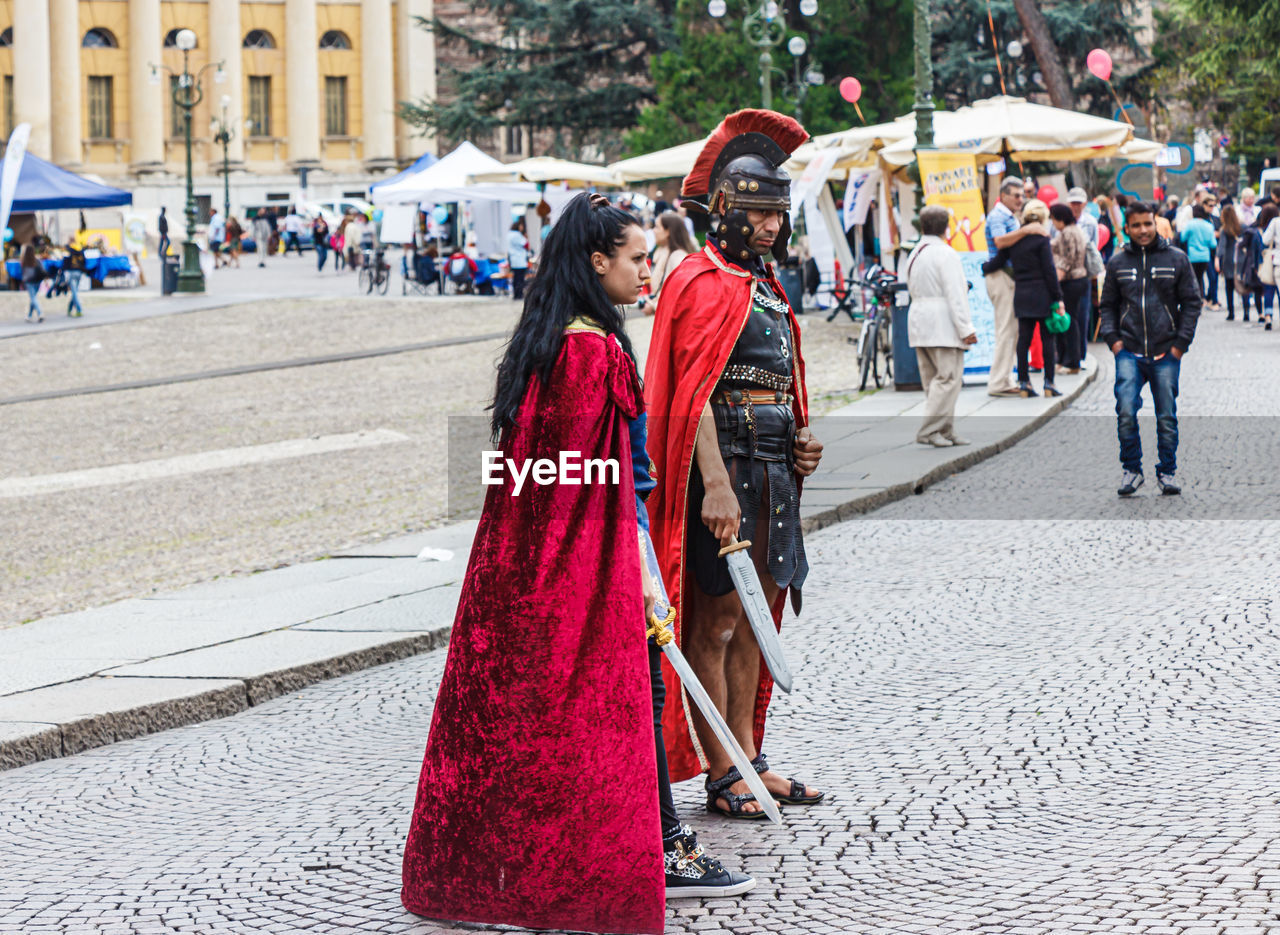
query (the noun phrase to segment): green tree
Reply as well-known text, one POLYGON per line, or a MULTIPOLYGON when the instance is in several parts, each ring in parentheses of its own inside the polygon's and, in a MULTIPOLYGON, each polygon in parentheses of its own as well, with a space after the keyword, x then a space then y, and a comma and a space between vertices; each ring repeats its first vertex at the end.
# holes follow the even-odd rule
POLYGON ((1151 82, 1162 104, 1188 103, 1209 122, 1226 129, 1232 140, 1231 150, 1255 162, 1280 150, 1280 113, 1275 104, 1280 98, 1280 70, 1276 65, 1280 39, 1280 0, 1173 0, 1159 18, 1159 36, 1155 50, 1156 65, 1151 82))
POLYGON ((595 146, 610 157, 618 154, 620 132, 636 125, 642 105, 654 99, 648 61, 674 41, 665 5, 647 0, 472 0, 470 8, 497 23, 490 31, 476 31, 440 17, 419 24, 435 33, 438 42, 461 48, 468 56, 467 66, 444 69, 441 97, 401 103, 401 114, 408 123, 456 141, 512 126, 551 132, 551 154, 576 158, 586 146, 595 146))
MULTIPOLYGON (((1031 4, 1041 12, 1048 34, 1041 38, 1063 67, 1069 87, 1057 89, 1055 104, 1111 116, 1116 106, 1105 86, 1088 72, 1084 62, 1090 49, 1102 47, 1114 54, 1127 49, 1144 64, 1130 73, 1112 78, 1119 92, 1134 90, 1149 67, 1148 54, 1139 44, 1130 24, 1135 5, 1133 0, 1092 0, 1082 3, 1031 4)), ((935 82, 938 94, 950 109, 1001 93, 986 0, 953 0, 934 17, 935 82)), ((1017 96, 1048 91, 1045 69, 1024 27, 1025 15, 1020 15, 1014 0, 991 0, 990 7, 1007 93, 1017 96), (1014 60, 1007 53, 1008 44, 1015 39, 1023 45, 1022 55, 1014 60)))
MULTIPOLYGON (((815 69, 824 75, 824 84, 809 88, 802 102, 804 126, 814 135, 846 128, 858 121, 853 107, 840 97, 837 86, 843 77, 856 76, 865 88, 860 108, 870 122, 892 119, 909 109, 912 98, 911 28, 912 0, 860 0, 853 4, 821 0, 818 15, 809 18, 799 14, 793 2, 785 12, 789 36, 804 35, 810 47, 801 62, 801 70, 815 69)), ((632 153, 644 153, 686 142, 708 134, 728 112, 761 105, 759 50, 746 41, 742 28, 742 5, 730 0, 730 14, 718 20, 708 16, 704 0, 678 0, 675 9, 676 46, 653 57, 651 64, 655 103, 641 111, 637 128, 626 136, 627 149, 632 153)), ((795 82, 794 60, 783 43, 772 50, 774 65, 774 109, 791 114, 796 108, 787 88, 795 82)))

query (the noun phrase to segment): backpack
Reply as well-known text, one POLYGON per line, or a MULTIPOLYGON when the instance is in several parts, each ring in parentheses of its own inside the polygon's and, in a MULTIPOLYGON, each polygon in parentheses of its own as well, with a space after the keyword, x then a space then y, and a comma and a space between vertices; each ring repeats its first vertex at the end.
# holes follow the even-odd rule
POLYGON ((1233 256, 1235 272, 1234 287, 1238 294, 1247 295, 1255 292, 1263 286, 1258 275, 1259 250, 1257 246, 1258 234, 1251 228, 1245 230, 1235 243, 1233 256))

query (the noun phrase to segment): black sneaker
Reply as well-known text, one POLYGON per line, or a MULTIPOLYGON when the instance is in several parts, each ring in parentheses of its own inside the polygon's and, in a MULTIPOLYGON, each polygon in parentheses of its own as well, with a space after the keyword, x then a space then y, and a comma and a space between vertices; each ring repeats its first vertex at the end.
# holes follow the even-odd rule
POLYGON ((1161 473, 1157 472, 1157 483, 1161 491, 1162 495, 1178 495, 1182 492, 1180 486, 1176 481, 1176 476, 1171 473, 1161 473))
POLYGON ((689 826, 683 824, 673 836, 663 839, 666 899, 729 897, 747 892, 755 886, 754 878, 741 873, 726 870, 719 862, 705 853, 689 826))
POLYGON ((1122 479, 1122 483, 1117 492, 1118 495, 1124 497, 1130 496, 1135 493, 1137 489, 1143 485, 1144 481, 1144 476, 1139 472, 1125 471, 1122 479))

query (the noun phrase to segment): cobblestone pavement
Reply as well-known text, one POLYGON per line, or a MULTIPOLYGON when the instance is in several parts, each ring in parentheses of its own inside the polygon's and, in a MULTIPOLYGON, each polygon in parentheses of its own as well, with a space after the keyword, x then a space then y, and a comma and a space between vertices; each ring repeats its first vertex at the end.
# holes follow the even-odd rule
MULTIPOLYGON (((1110 409, 1109 380, 1103 374, 1078 407, 1018 446, 922 495, 813 536, 805 615, 783 631, 797 674, 796 693, 775 701, 766 748, 776 766, 831 790, 830 803, 788 813, 782 829, 730 823, 701 813, 698 783, 677 787, 678 804, 715 852, 755 873, 760 885, 744 899, 677 903, 669 909, 668 932, 801 933, 1144 933, 1148 935, 1248 935, 1280 931, 1280 771, 1275 762, 1280 715, 1276 524, 1268 520, 1185 520, 1197 500, 1230 513, 1256 493, 1252 461, 1221 478, 1201 473, 1228 453, 1211 436, 1215 417, 1272 397, 1277 380, 1270 335, 1239 331, 1208 321, 1183 370, 1183 412, 1206 416, 1187 458, 1187 496, 1116 504, 1114 437, 1089 449, 1090 425, 1110 409), (1051 490, 1077 491, 1093 509, 1079 520, 1032 519, 1051 490), (999 499, 1012 519, 956 519, 979 497, 999 499), (1215 377, 1229 372, 1248 382, 1246 395, 1215 377)), ((433 653, 308 688, 242 714, 0 774, 0 932, 342 932, 427 933, 462 931, 408 916, 397 903, 399 859, 443 653, 433 653)))

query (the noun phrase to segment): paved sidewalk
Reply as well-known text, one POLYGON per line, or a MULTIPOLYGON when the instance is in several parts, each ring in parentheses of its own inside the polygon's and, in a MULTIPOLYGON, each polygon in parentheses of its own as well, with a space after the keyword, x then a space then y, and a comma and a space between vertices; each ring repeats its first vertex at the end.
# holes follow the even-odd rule
MULTIPOLYGON (((103 608, 43 619, 0 631, 0 769, 71 754, 140 735, 231 714, 314 682, 419 653, 446 643, 475 524, 467 522, 352 550, 325 560, 209 583, 177 592, 123 601, 103 608), (425 548, 450 557, 418 558, 425 548)), ((904 497, 1004 449, 1062 410, 1097 373, 1093 359, 1080 375, 1059 378, 1063 399, 992 399, 981 385, 963 390, 956 431, 973 442, 967 447, 936 449, 914 443, 923 396, 885 389, 815 421, 815 432, 826 446, 821 470, 806 483, 802 516, 811 531, 904 497)))

